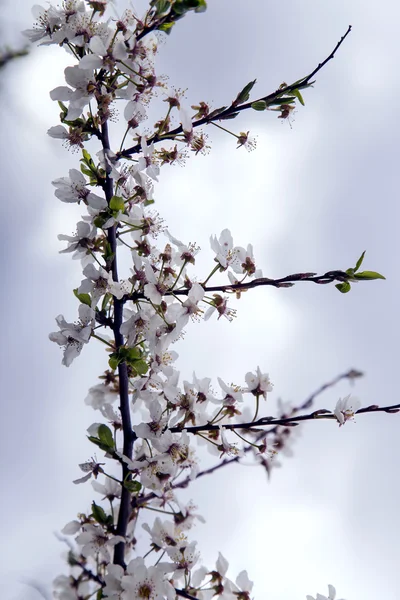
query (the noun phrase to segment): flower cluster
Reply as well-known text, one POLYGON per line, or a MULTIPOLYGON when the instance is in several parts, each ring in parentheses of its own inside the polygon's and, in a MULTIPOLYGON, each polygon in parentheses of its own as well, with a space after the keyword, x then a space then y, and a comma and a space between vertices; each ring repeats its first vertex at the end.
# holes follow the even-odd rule
MULTIPOLYGON (((270 473, 277 450, 288 450, 292 429, 280 425, 261 433, 256 426, 261 402, 274 389, 268 374, 259 368, 245 375, 246 386, 218 380, 219 391, 213 389, 210 378, 195 375, 181 382, 174 345, 191 322, 209 319, 214 313, 231 321, 236 311, 228 305, 234 291, 239 299, 242 286, 263 276, 255 261, 252 245, 236 246, 228 228, 209 240, 215 257, 209 272, 200 277, 192 273, 199 250, 195 243, 184 243, 172 236, 161 217, 153 210, 155 188, 163 165, 181 162, 189 150, 196 153, 208 150, 205 133, 194 133, 194 119, 207 119, 219 114, 202 101, 192 108, 194 116, 184 104, 184 92, 167 89, 164 78, 156 75, 155 62, 160 32, 167 32, 188 10, 203 11, 205 0, 151 0, 148 11, 140 17, 129 9, 118 19, 108 17, 106 0, 64 0, 61 7, 35 7, 36 27, 25 33, 31 40, 65 47, 75 63, 65 69, 65 83, 49 94, 61 106, 60 123, 47 132, 81 153, 80 169, 70 168, 68 175, 54 180, 55 196, 63 202, 80 204, 83 214, 73 235, 58 235, 67 245, 62 251, 81 261, 83 278, 73 291, 79 302, 79 319, 71 324, 60 314, 56 319, 59 330, 49 335, 63 350, 63 364, 68 367, 93 337, 108 347, 109 361, 100 383, 90 389, 85 402, 104 417, 107 423, 95 423, 88 428, 89 439, 108 460, 99 464, 95 458, 79 466, 85 475, 74 482, 82 484, 93 477, 92 486, 109 504, 109 508, 93 502, 90 512, 67 524, 62 533, 74 537, 69 558, 72 575, 55 579, 55 597, 61 600, 95 596, 115 600, 173 600, 178 592, 190 599, 250 600, 253 584, 243 570, 234 581, 227 578, 228 563, 221 554, 213 571, 200 565, 200 554, 189 534, 194 522, 203 520, 191 503, 183 506, 176 493, 199 475, 196 440, 218 457, 231 456, 235 460, 247 452, 270 473), (148 536, 146 549, 140 548, 135 533, 139 515, 149 508, 167 514, 170 519, 141 524, 148 536), (110 147, 109 125, 122 103, 126 130, 118 150, 110 147), (158 94, 163 94, 167 111, 151 128, 143 129, 152 99, 158 94), (131 257, 131 269, 120 279, 118 259, 122 251, 131 257), (84 146, 92 138, 101 148, 92 156, 84 146), (221 285, 211 288, 208 283, 217 273, 226 277, 221 285), (123 475, 114 476, 115 465, 123 475)), ((354 408, 346 398, 334 412, 341 425, 354 414, 354 408)), ((255 139, 242 131, 237 144, 253 150, 255 139)), ((249 97, 246 88, 231 105, 235 109, 249 97)))

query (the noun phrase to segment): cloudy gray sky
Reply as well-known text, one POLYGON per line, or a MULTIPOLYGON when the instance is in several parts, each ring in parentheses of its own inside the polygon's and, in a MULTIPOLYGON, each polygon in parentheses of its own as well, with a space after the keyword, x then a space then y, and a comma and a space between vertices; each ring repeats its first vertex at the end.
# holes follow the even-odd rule
MULTIPOLYGON (((350 23, 353 31, 334 60, 318 75, 315 88, 305 92, 306 108, 299 107, 292 129, 272 113, 245 113, 231 123, 233 130, 249 130, 259 137, 256 152, 235 149, 234 139, 213 128, 211 155, 190 160, 185 167, 165 167, 156 190, 157 208, 178 240, 196 241, 204 251, 199 261, 199 277, 210 265, 209 235, 230 227, 236 244, 253 243, 257 263, 266 276, 277 277, 300 271, 321 271, 352 266, 363 250, 367 250, 365 267, 385 273, 387 281, 360 283, 347 295, 340 295, 333 286, 298 285, 290 290, 258 289, 237 302, 238 316, 234 323, 211 321, 188 327, 185 342, 178 347, 182 379, 196 373, 242 384, 244 374, 258 365, 270 374, 276 388, 268 400, 271 413, 278 397, 298 404, 322 383, 353 367, 366 372, 353 389, 343 383, 320 398, 317 407, 332 409, 338 397, 352 391, 364 405, 398 403, 398 293, 399 219, 398 118, 397 114, 400 6, 392 0, 376 3, 369 0, 263 2, 259 0, 210 0, 206 14, 192 15, 178 24, 160 52, 157 71, 169 74, 171 85, 187 88, 188 104, 207 99, 216 107, 231 101, 245 83, 257 77, 256 98, 305 75, 327 56, 350 23)), ((3 327, 1 456, 3 521, 0 588, 4 600, 36 600, 41 596, 21 582, 28 578, 47 586, 64 568, 63 547, 53 535, 80 511, 88 509, 93 488, 70 483, 79 475, 78 466, 94 452, 85 437, 85 428, 97 419, 82 401, 106 363, 106 355, 92 344, 69 369, 62 367, 60 351, 46 339, 59 312, 74 320, 77 306, 71 291, 80 281, 80 266, 58 252, 57 233, 71 233, 80 212, 55 200, 50 182, 78 164, 78 158, 46 135, 46 130, 57 123, 58 110, 47 92, 63 82, 63 69, 71 60, 60 48, 40 48, 0 72, 0 126, 2 134, 2 188, 3 226, 0 241, 4 267, 1 306, 3 327)), ((270 483, 260 469, 235 466, 221 471, 220 476, 196 482, 182 497, 193 498, 208 523, 194 530, 205 564, 212 566, 219 550, 230 560, 232 577, 245 568, 255 582, 254 597, 277 600, 304 599, 306 594, 326 593, 328 582, 337 586, 338 597, 353 600, 398 600, 399 528, 398 509, 400 490, 398 479, 399 423, 397 415, 364 415, 340 429, 332 422, 312 422, 302 427, 291 458, 282 457, 270 483)), ((4 43, 21 43, 18 31, 31 26, 30 0, 1 2, 1 32, 4 43)))

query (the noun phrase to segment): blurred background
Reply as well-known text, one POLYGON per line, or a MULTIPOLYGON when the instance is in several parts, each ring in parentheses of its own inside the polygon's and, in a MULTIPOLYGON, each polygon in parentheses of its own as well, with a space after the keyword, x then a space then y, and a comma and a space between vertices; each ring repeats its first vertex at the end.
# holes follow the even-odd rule
MULTIPOLYGON (((277 398, 299 404, 321 384, 354 367, 366 373, 353 387, 345 381, 319 398, 316 407, 332 409, 338 398, 351 392, 365 405, 398 403, 399 322, 398 315, 399 202, 398 135, 399 50, 398 31, 400 5, 392 0, 338 0, 334 3, 292 0, 283 4, 253 0, 209 0, 207 13, 185 17, 161 46, 156 65, 158 73, 168 73, 170 85, 187 89, 187 106, 204 100, 216 107, 229 103, 250 80, 257 78, 254 99, 307 75, 332 49, 351 23, 354 29, 336 56, 317 76, 315 87, 304 92, 306 106, 298 108, 292 127, 272 112, 245 112, 227 127, 257 135, 258 145, 254 153, 236 149, 234 138, 209 126, 212 151, 208 156, 191 157, 184 168, 164 166, 155 193, 156 207, 176 238, 202 246, 196 274, 202 279, 212 265, 209 236, 229 227, 236 245, 253 244, 257 266, 272 279, 301 271, 323 272, 351 267, 366 249, 365 268, 382 272, 388 280, 357 284, 344 296, 333 287, 302 283, 290 289, 257 288, 234 304, 239 316, 231 323, 224 320, 188 325, 184 344, 177 343, 181 380, 196 375, 243 384, 245 373, 258 367, 269 373, 275 386, 268 400, 268 414, 274 413, 277 398)), ((48 128, 58 123, 58 106, 49 99, 49 91, 64 82, 63 69, 73 61, 60 47, 50 47, 31 48, 29 55, 12 61, 0 70, 0 98, 2 230, 0 242, 3 259, 1 394, 2 536, 0 589, 3 600, 39 600, 40 594, 27 582, 50 590, 53 577, 67 570, 61 554, 67 549, 54 535, 80 511, 87 510, 94 495, 91 485, 74 486, 71 481, 81 475, 78 465, 93 455, 93 446, 86 440, 86 428, 99 417, 83 404, 86 393, 106 367, 107 355, 91 343, 69 369, 61 366, 61 351, 47 340, 59 312, 69 321, 75 320, 78 306, 71 290, 81 281, 80 264, 59 253, 58 233, 72 233, 80 213, 79 207, 63 204, 54 197, 51 182, 79 165, 79 157, 45 134, 48 128)), ((261 468, 233 465, 195 483, 181 495, 184 500, 192 498, 207 522, 190 533, 198 540, 203 562, 212 569, 220 550, 229 561, 231 579, 244 568, 255 582, 254 598, 277 600, 304 599, 306 594, 327 593, 327 583, 335 584, 339 598, 350 600, 398 600, 399 528, 399 415, 364 415, 340 428, 333 422, 312 422, 300 427, 291 457, 277 457, 283 468, 273 470, 270 482, 261 468)), ((2 0, 0 18, 1 47, 25 47, 20 31, 32 27, 31 0, 2 0)), ((140 13, 145 2, 135 4, 140 13)))

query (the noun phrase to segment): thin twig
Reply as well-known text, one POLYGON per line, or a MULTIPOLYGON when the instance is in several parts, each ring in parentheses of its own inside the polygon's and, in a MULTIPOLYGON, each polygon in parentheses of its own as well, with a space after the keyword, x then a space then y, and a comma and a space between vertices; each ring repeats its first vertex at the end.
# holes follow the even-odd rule
MULTIPOLYGON (((269 286, 277 288, 285 288, 292 287, 297 282, 303 281, 310 282, 321 285, 329 284, 335 281, 343 282, 348 280, 349 276, 346 272, 339 270, 334 270, 321 275, 314 273, 299 273, 290 275, 277 279, 272 279, 264 277, 252 280, 246 283, 231 284, 215 286, 203 286, 204 293, 214 293, 218 292, 225 293, 240 291, 245 291, 262 286, 269 286)), ((162 296, 186 296, 191 292, 189 288, 175 290, 166 290, 162 296)), ((135 301, 146 298, 143 292, 135 292, 132 294, 124 297, 122 301, 125 302, 129 300, 135 301)))
MULTIPOLYGON (((325 60, 320 63, 309 75, 293 84, 278 89, 274 92, 268 95, 237 106, 232 105, 219 112, 213 116, 208 116, 200 119, 192 123, 193 128, 208 124, 217 121, 226 119, 234 114, 250 108, 254 102, 263 101, 270 104, 279 98, 290 93, 294 90, 308 86, 310 81, 329 61, 333 59, 337 51, 351 31, 352 27, 351 24, 345 33, 336 45, 334 49, 325 60)), ((148 140, 148 144, 155 143, 175 138, 179 134, 183 133, 183 127, 180 126, 161 136, 157 133, 148 140)), ((139 143, 118 153, 119 157, 127 157, 139 153, 142 149, 139 143)))
MULTIPOLYGON (((323 419, 336 420, 335 414, 325 409, 321 409, 308 414, 282 418, 264 417, 252 422, 244 423, 231 423, 215 425, 210 424, 188 427, 184 428, 185 432, 194 434, 206 431, 218 431, 221 427, 228 431, 231 430, 243 429, 249 431, 258 432, 256 428, 270 425, 281 426, 295 426, 300 422, 318 419, 323 419)), ((371 412, 379 412, 394 413, 400 411, 400 404, 382 407, 374 405, 358 410, 353 414, 363 414, 371 412)), ((181 432, 182 427, 174 427, 169 429, 172 433, 181 432)))
MULTIPOLYGON (((337 376, 332 380, 322 385, 316 390, 303 402, 298 406, 292 409, 291 415, 305 409, 310 408, 315 399, 325 391, 345 379, 352 379, 363 376, 361 372, 354 369, 351 370, 337 376)), ((212 467, 199 472, 196 477, 196 480, 203 476, 211 474, 227 465, 239 462, 241 456, 237 456, 229 459, 225 459, 212 467)), ((275 424, 272 428, 262 432, 256 441, 260 441, 266 437, 266 436, 277 432, 279 425, 275 424)), ((188 477, 177 484, 171 485, 172 489, 185 488, 193 481, 188 477)), ((155 494, 151 493, 147 495, 137 499, 137 505, 143 505, 155 497, 155 494)), ((244 453, 251 451, 253 447, 248 447, 243 450, 244 453)))

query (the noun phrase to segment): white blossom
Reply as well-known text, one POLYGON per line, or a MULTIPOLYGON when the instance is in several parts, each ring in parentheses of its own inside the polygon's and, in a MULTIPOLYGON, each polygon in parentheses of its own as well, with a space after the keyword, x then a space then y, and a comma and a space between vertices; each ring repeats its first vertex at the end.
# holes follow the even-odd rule
POLYGON ((85 524, 82 528, 82 533, 77 536, 76 542, 82 546, 81 553, 86 558, 91 557, 97 557, 98 555, 109 563, 111 557, 110 553, 110 549, 119 543, 125 541, 122 536, 114 536, 110 537, 104 533, 103 528, 97 525, 85 524))
POLYGON ((154 152, 154 143, 148 144, 145 136, 141 136, 141 144, 143 155, 139 160, 137 166, 139 171, 145 170, 150 177, 156 181, 158 181, 158 177, 160 170, 157 164, 155 157, 153 156, 154 152))
POLYGON ((345 397, 339 399, 334 410, 334 414, 339 422, 339 426, 342 426, 347 421, 354 418, 355 414, 361 405, 360 400, 352 398, 350 394, 345 397))
POLYGON ((92 71, 85 70, 81 69, 77 66, 68 67, 64 70, 66 82, 72 87, 64 86, 59 86, 50 92, 51 99, 55 101, 69 101, 69 106, 66 118, 69 121, 73 121, 80 117, 83 109, 90 102, 93 97, 94 91, 87 90, 94 90, 96 84, 94 80, 92 71))
POLYGON ((72 362, 80 353, 84 344, 88 344, 94 325, 94 311, 87 305, 81 304, 79 307, 79 321, 75 323, 67 323, 62 315, 56 316, 56 321, 60 328, 60 332, 54 332, 49 334, 49 339, 65 349, 62 362, 65 366, 69 366, 72 362))
POLYGON ((175 600, 176 595, 175 590, 166 578, 162 566, 158 566, 146 567, 142 558, 138 557, 130 562, 127 567, 127 574, 122 577, 122 585, 124 592, 122 596, 122 600, 164 600, 165 596, 169 600, 175 600))
POLYGON ((257 367, 256 373, 248 372, 245 377, 246 382, 248 386, 246 391, 251 392, 255 395, 262 395, 266 400, 267 396, 267 392, 271 392, 273 389, 273 385, 270 380, 269 375, 261 372, 259 367, 257 367))
POLYGON ((174 571, 172 577, 177 579, 181 577, 186 573, 191 571, 198 560, 200 555, 196 549, 197 542, 193 541, 192 542, 180 544, 176 546, 166 548, 166 552, 171 560, 174 561, 170 569, 174 571))
POLYGON ((220 235, 218 241, 215 235, 210 237, 210 242, 212 250, 214 251, 216 255, 215 260, 220 264, 222 268, 226 269, 234 258, 233 249, 233 239, 229 229, 224 229, 220 235))
POLYGON ((100 410, 106 406, 115 402, 119 397, 118 393, 108 386, 104 384, 98 384, 90 388, 88 394, 85 399, 85 404, 92 407, 95 410, 100 410))
POLYGON ((151 527, 146 522, 142 526, 150 535, 152 542, 153 543, 160 548, 164 549, 170 546, 175 547, 182 538, 182 533, 178 530, 177 530, 172 522, 166 520, 162 522, 158 516, 151 527))
POLYGON ((62 177, 51 182, 56 187, 55 196, 65 203, 78 203, 82 201, 98 211, 107 207, 107 202, 105 198, 93 193, 86 187, 87 183, 85 178, 81 172, 76 169, 69 169, 69 177, 62 177))
POLYGON ((97 230, 95 226, 92 226, 88 223, 84 221, 79 221, 77 224, 77 230, 75 234, 71 236, 63 234, 57 236, 59 240, 64 240, 68 242, 67 248, 60 251, 60 253, 74 253, 72 258, 76 259, 89 260, 89 261, 93 260, 91 256, 90 249, 91 242, 93 241, 96 236, 97 230))

